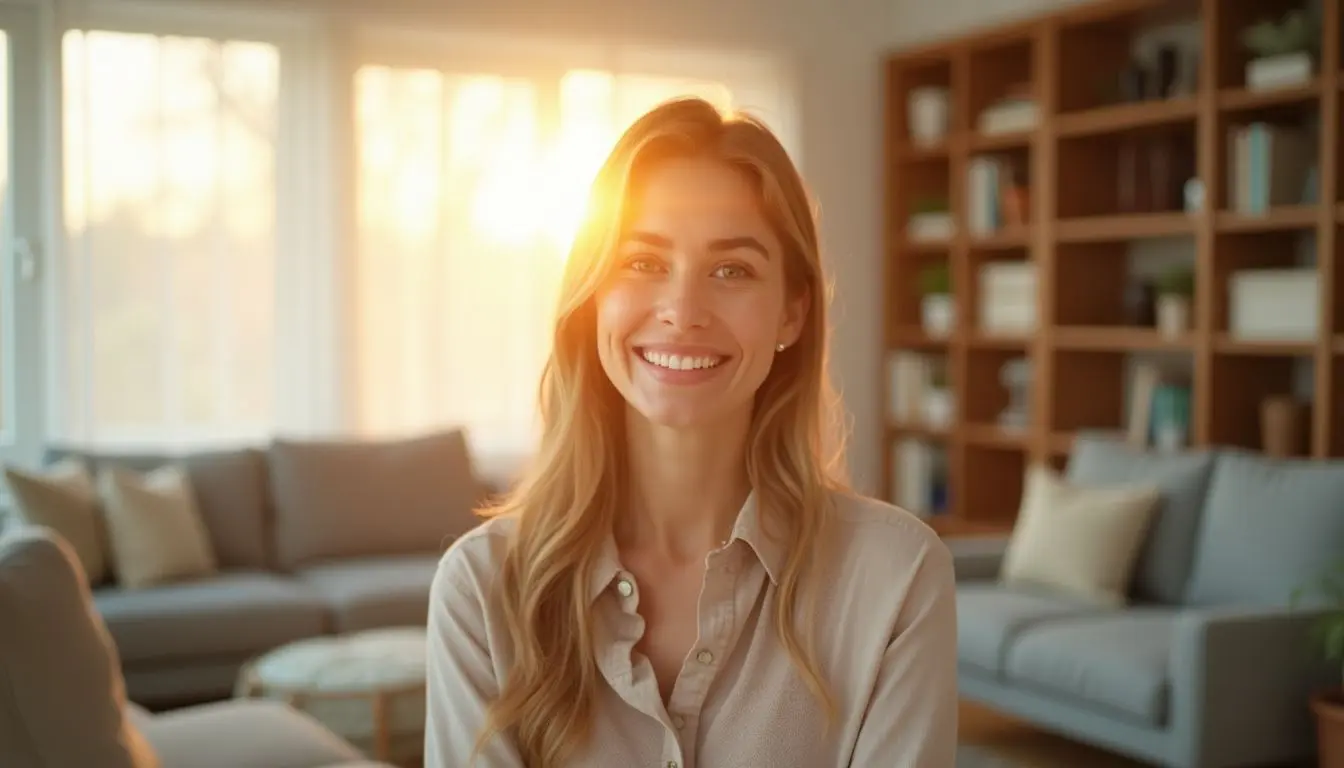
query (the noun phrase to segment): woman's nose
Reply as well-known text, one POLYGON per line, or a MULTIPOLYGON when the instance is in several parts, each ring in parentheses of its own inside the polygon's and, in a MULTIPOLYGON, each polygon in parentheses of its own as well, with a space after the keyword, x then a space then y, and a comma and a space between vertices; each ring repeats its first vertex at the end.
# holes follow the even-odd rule
POLYGON ((680 330, 707 326, 710 315, 705 288, 693 277, 678 275, 664 282, 658 301, 657 318, 662 324, 680 330))

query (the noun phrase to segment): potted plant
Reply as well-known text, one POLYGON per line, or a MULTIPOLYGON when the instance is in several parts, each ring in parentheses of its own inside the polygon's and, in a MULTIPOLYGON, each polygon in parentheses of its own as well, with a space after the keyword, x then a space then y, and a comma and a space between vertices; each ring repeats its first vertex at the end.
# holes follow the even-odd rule
POLYGON ((1311 79, 1320 44, 1320 21, 1315 12, 1302 9, 1288 11, 1280 20, 1265 19, 1242 30, 1242 43, 1252 56, 1246 67, 1246 85, 1252 90, 1287 87, 1306 83, 1311 79))
POLYGON ((1344 764, 1344 670, 1340 667, 1344 659, 1344 560, 1339 560, 1311 582, 1293 591, 1290 604, 1297 609, 1312 595, 1318 596, 1308 607, 1322 609, 1324 613, 1312 628, 1311 640, 1320 650, 1323 657, 1334 665, 1341 676, 1336 684, 1312 692, 1309 703, 1316 720, 1318 753, 1318 765, 1326 768, 1344 764))
POLYGON ((955 307, 952 294, 950 270, 946 262, 925 267, 920 274, 921 310, 922 325, 926 333, 936 336, 943 336, 951 333, 955 324, 955 307))
POLYGON ((1173 267, 1160 276, 1156 283, 1157 298, 1156 305, 1156 315, 1158 330, 1162 335, 1170 337, 1178 336, 1188 331, 1190 326, 1191 302, 1194 291, 1194 271, 1187 267, 1173 267))
POLYGON ((907 236, 913 242, 938 242, 952 239, 953 227, 949 204, 945 197, 925 196, 913 201, 907 225, 907 236))

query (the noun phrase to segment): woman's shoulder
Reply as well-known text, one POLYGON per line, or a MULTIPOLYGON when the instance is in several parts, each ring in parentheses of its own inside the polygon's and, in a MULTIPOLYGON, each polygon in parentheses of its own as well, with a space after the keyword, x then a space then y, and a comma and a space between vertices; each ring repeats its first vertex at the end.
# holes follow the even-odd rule
POLYGON ((941 536, 917 515, 885 501, 856 492, 836 490, 832 492, 832 521, 837 544, 847 557, 863 558, 851 562, 863 562, 866 568, 882 562, 903 570, 915 566, 926 565, 935 569, 949 568, 952 561, 951 553, 941 536))
POLYGON ((479 595, 487 592, 502 565, 512 532, 517 524, 513 515, 501 515, 486 519, 474 528, 456 538, 440 558, 435 578, 436 586, 453 586, 460 591, 479 595))

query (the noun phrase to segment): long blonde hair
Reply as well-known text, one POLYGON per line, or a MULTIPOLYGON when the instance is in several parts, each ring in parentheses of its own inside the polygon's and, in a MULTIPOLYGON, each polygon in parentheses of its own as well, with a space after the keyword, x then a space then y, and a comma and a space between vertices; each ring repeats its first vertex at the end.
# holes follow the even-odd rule
POLYGON ((804 184, 783 147, 763 124, 745 115, 725 115, 703 100, 683 99, 664 103, 635 122, 618 141, 594 180, 586 218, 574 241, 564 274, 551 354, 539 386, 543 429, 539 450, 527 477, 503 503, 483 515, 515 514, 517 521, 497 586, 516 656, 498 698, 491 703, 478 748, 498 733, 511 734, 529 767, 548 768, 561 765, 588 739, 601 676, 592 653, 593 629, 588 600, 589 577, 624 496, 624 402, 604 373, 596 349, 594 295, 607 276, 632 189, 648 166, 668 157, 711 156, 739 169, 756 187, 764 213, 783 245, 786 287, 792 296, 805 289, 812 299, 800 339, 777 358, 756 396, 746 459, 748 477, 756 492, 763 525, 789 552, 778 584, 774 631, 828 717, 835 713, 835 704, 805 639, 799 637, 800 589, 813 560, 811 548, 824 532, 832 491, 845 489, 839 407, 827 375, 826 310, 828 295, 821 263, 815 222, 804 184))

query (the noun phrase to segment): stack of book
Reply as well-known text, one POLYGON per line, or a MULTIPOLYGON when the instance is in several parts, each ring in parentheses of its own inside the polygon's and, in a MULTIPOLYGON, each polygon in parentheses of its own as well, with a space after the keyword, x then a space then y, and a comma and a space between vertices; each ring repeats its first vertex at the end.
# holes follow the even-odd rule
POLYGON ((1315 143, 1309 132, 1299 127, 1257 122, 1231 129, 1228 144, 1228 206, 1238 213, 1254 215, 1264 214, 1273 206, 1301 204, 1308 201, 1310 194, 1308 183, 1315 163, 1315 143))

